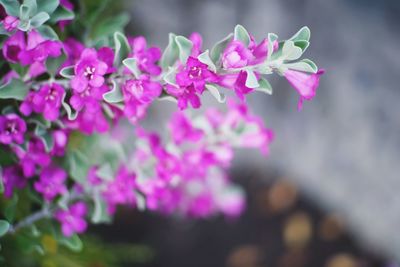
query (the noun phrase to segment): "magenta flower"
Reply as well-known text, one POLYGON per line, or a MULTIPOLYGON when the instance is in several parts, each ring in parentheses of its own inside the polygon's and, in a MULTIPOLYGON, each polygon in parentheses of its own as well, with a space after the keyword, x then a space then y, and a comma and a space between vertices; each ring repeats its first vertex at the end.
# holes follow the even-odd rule
MULTIPOLYGON (((60 5, 68 10, 72 11, 74 6, 73 5, 69 0, 60 0, 60 5)), ((58 24, 61 30, 64 31, 65 27, 73 20, 62 20, 58 22, 58 24)))
POLYGON ((253 60, 254 57, 252 53, 242 42, 234 40, 234 41, 230 42, 228 45, 225 49, 222 55, 222 64, 225 69, 238 68, 240 68, 248 65, 251 60, 253 60))
POLYGON ((15 63, 19 62, 20 58, 19 57, 20 53, 25 50, 26 44, 24 34, 22 31, 17 31, 14 35, 10 36, 3 44, 3 55, 6 60, 10 62, 15 63))
POLYGON ((153 75, 159 75, 161 72, 161 68, 157 65, 157 61, 161 58, 161 49, 157 47, 153 47, 147 48, 147 44, 146 40, 143 36, 139 36, 135 38, 129 38, 129 42, 132 48, 132 54, 129 56, 136 59, 138 64, 139 69, 143 72, 153 75))
POLYGON ((61 223, 61 229, 64 236, 69 237, 76 233, 82 233, 86 231, 87 227, 87 223, 85 219, 87 212, 87 205, 83 202, 77 202, 72 205, 66 210, 59 210, 55 213, 54 217, 61 223))
POLYGON ((10 32, 16 29, 19 23, 19 19, 15 17, 11 16, 6 16, 3 21, 3 25, 5 30, 9 32, 10 32))
POLYGON ((67 177, 67 173, 62 169, 58 167, 54 166, 47 166, 41 171, 40 175, 40 179, 34 183, 34 187, 37 192, 41 193, 46 201, 52 201, 56 196, 60 194, 64 194, 67 190, 65 183, 67 177))
POLYGON ((320 77, 324 72, 324 70, 320 70, 316 73, 310 74, 298 71, 290 70, 291 69, 284 71, 284 76, 295 90, 299 93, 300 97, 298 104, 298 110, 302 110, 303 100, 311 100, 314 98, 317 89, 319 85, 319 81, 320 77))
POLYGON ((38 138, 32 138, 27 145, 27 149, 25 152, 21 147, 17 146, 13 147, 13 149, 18 158, 23 171, 24 177, 32 177, 36 172, 36 167, 43 167, 47 166, 51 163, 51 159, 50 155, 46 153, 44 144, 42 140, 38 138))
MULTIPOLYGON (((65 93, 64 88, 60 85, 56 83, 50 84, 52 85, 47 84, 42 86, 34 95, 32 99, 32 109, 38 113, 42 113, 44 118, 50 121, 56 120, 59 116, 62 103, 62 99, 65 93)), ((28 95, 28 98, 32 97, 28 95)))
POLYGON ((11 198, 13 195, 14 189, 17 188, 21 189, 25 187, 26 183, 26 179, 23 177, 21 168, 17 165, 13 165, 13 166, 4 167, 2 171, 2 175, 1 177, 3 181, 4 189, 4 196, 7 198, 11 198))
POLYGON ((201 130, 194 128, 189 119, 185 116, 183 112, 176 112, 173 116, 168 125, 173 139, 175 143, 179 145, 180 144, 186 141, 192 142, 196 142, 200 140, 200 139, 204 137, 204 133, 201 130))
POLYGON ((85 108, 80 111, 77 117, 74 121, 68 121, 68 125, 73 129, 79 129, 83 133, 87 135, 91 135, 95 132, 102 133, 109 131, 109 123, 104 115, 100 103, 96 108, 95 106, 91 107, 86 106, 85 108))
POLYGON ((75 66, 75 75, 71 82, 71 86, 76 92, 81 93, 86 90, 89 86, 94 87, 101 87, 105 81, 103 76, 107 73, 108 65, 104 62, 98 59, 98 55, 95 49, 91 48, 87 48, 83 50, 83 51, 79 60, 75 66))
POLYGON ((65 153, 66 147, 68 143, 68 134, 67 130, 61 129, 60 130, 56 130, 52 132, 53 140, 54 140, 54 144, 53 148, 51 152, 51 155, 58 156, 63 156, 65 153))
POLYGON ((10 144, 14 142, 18 144, 22 144, 24 141, 24 133, 26 132, 27 128, 25 121, 15 114, 9 114, 5 115, 0 115, 0 143, 5 144, 10 144))
POLYGON ((82 53, 85 48, 85 46, 81 43, 75 39, 70 37, 63 42, 65 51, 67 56, 67 60, 63 63, 62 67, 65 67, 75 65, 78 61, 79 60, 82 53))
POLYGON ((201 49, 203 41, 201 36, 199 33, 195 32, 193 32, 190 36, 189 38, 193 45, 191 55, 191 57, 193 57, 197 58, 198 55, 202 53, 201 49))
POLYGON ((109 74, 114 72, 117 69, 113 66, 114 56, 114 51, 109 47, 100 47, 97 53, 98 57, 99 60, 107 64, 107 70, 105 74, 109 74))
POLYGON ((245 85, 247 78, 247 72, 241 70, 234 84, 234 90, 239 99, 243 101, 244 99, 244 95, 254 91, 253 89, 248 87, 245 85))

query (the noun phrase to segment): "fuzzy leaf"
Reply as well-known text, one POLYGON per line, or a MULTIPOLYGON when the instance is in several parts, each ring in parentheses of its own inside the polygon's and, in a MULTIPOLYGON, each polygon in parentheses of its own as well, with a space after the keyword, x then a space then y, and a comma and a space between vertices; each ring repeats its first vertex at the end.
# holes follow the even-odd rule
POLYGON ((41 12, 37 14, 30 20, 31 27, 35 28, 39 27, 43 24, 48 20, 50 19, 50 17, 48 13, 44 12, 41 12))
POLYGON ((82 241, 80 239, 78 235, 74 234, 73 236, 69 237, 70 238, 60 235, 57 237, 59 243, 65 246, 71 250, 77 252, 81 251, 83 247, 82 241))
POLYGON ((272 95, 273 91, 272 87, 269 82, 265 78, 261 78, 258 82, 259 82, 259 87, 255 88, 256 91, 259 91, 267 94, 272 95))
POLYGON ((65 53, 62 53, 62 55, 58 57, 54 58, 55 57, 48 57, 45 64, 46 64, 46 68, 48 73, 53 77, 55 77, 58 73, 59 70, 61 66, 65 61, 66 60, 66 56, 65 53))
POLYGON ((78 151, 72 151, 67 155, 69 169, 69 173, 73 180, 81 184, 85 183, 87 175, 89 168, 88 163, 88 159, 85 155, 78 151))
POLYGON ((104 100, 109 103, 117 103, 123 101, 123 96, 121 90, 121 89, 117 83, 113 80, 112 82, 113 86, 112 85, 112 90, 104 94, 103 97, 104 100))
POLYGON ((191 41, 185 37, 183 36, 176 36, 175 39, 177 45, 179 50, 179 58, 182 63, 185 64, 189 56, 190 56, 193 45, 191 41))
POLYGON ((304 59, 298 62, 285 64, 283 65, 289 69, 306 72, 315 73, 318 71, 318 68, 314 62, 308 59, 304 59))
POLYGON ((250 37, 246 29, 241 25, 237 25, 234 30, 234 40, 236 40, 240 41, 247 46, 250 44, 250 37))
POLYGON ((210 54, 210 56, 213 62, 214 62, 216 65, 219 60, 221 56, 221 55, 230 41, 232 40, 233 36, 233 34, 231 33, 223 39, 216 43, 212 48, 210 54))
POLYGON ((222 93, 220 91, 218 87, 214 85, 208 84, 206 84, 206 88, 216 100, 220 103, 224 103, 226 100, 226 96, 222 93))
POLYGON ((60 2, 59 0, 36 0, 37 4, 38 12, 42 12, 41 11, 45 12, 49 14, 52 14, 56 9, 59 6, 60 2))
POLYGON ((176 85, 176 69, 171 67, 169 67, 167 72, 165 74, 163 78, 163 80, 167 83, 172 85, 176 85))
POLYGON ((255 88, 259 87, 258 79, 257 78, 254 72, 254 71, 248 69, 246 70, 247 76, 246 80, 245 85, 250 88, 255 88))
POLYGON ((52 40, 59 40, 59 38, 57 34, 50 26, 46 25, 42 25, 36 29, 45 39, 52 40))
POLYGON ((66 95, 65 93, 62 99, 62 105, 64 109, 67 113, 68 120, 75 120, 78 114, 78 112, 72 109, 69 104, 65 102, 65 99, 66 95))
POLYGON ((308 41, 310 40, 310 36, 311 34, 310 30, 307 26, 303 26, 298 32, 292 36, 289 40, 294 41, 308 41))
POLYGON ((107 210, 107 205, 99 193, 95 193, 94 196, 93 201, 94 199, 94 210, 92 215, 91 220, 94 224, 105 223, 109 222, 111 221, 111 217, 108 215, 107 210))
POLYGON ((75 16, 74 12, 70 10, 69 10, 64 7, 60 5, 57 8, 51 15, 50 21, 51 23, 55 23, 59 21, 66 20, 73 20, 75 16))
POLYGON ((309 45, 309 42, 304 40, 299 40, 301 41, 295 41, 294 44, 297 48, 298 46, 300 49, 301 47, 303 54, 308 47, 309 45))
POLYGON ((295 46, 293 41, 285 41, 283 45, 282 52, 282 57, 287 60, 295 60, 301 57, 301 56, 303 52, 301 48, 296 46, 295 46))
POLYGON ((175 63, 179 56, 179 49, 178 47, 175 39, 176 35, 172 33, 170 33, 169 36, 169 42, 162 55, 161 61, 161 65, 164 69, 168 67, 168 66, 172 66, 175 63))
POLYGON ((4 8, 7 14, 11 15, 12 16, 17 17, 19 16, 20 6, 18 2, 19 1, 13 0, 0 0, 0 3, 4 8))
POLYGON ((136 78, 139 78, 141 72, 140 71, 137 65, 137 60, 134 58, 128 58, 123 60, 123 65, 125 65, 132 73, 136 78))
POLYGON ((4 85, 0 86, 0 99, 9 99, 24 100, 29 90, 25 83, 20 80, 16 79, 12 79, 10 82, 4 85))
POLYGON ((4 220, 0 220, 0 237, 5 235, 8 231, 10 227, 10 226, 9 222, 8 222, 4 220))
POLYGON ((209 50, 205 50, 203 53, 198 56, 198 60, 203 63, 207 65, 211 71, 216 72, 216 67, 214 63, 211 59, 209 54, 209 50))
POLYGON ((127 39, 123 33, 119 32, 115 32, 114 35, 114 41, 115 51, 114 64, 118 66, 120 65, 125 58, 127 58, 131 50, 127 39))
POLYGON ((118 32, 122 32, 124 27, 126 26, 129 21, 129 15, 124 13, 122 14, 121 14, 100 20, 99 22, 95 24, 95 27, 91 35, 91 36, 94 40, 105 37, 115 35, 114 33, 118 32))
POLYGON ((69 66, 62 68, 60 71, 60 75, 65 78, 70 79, 74 77, 75 76, 74 67, 75 66, 69 66))

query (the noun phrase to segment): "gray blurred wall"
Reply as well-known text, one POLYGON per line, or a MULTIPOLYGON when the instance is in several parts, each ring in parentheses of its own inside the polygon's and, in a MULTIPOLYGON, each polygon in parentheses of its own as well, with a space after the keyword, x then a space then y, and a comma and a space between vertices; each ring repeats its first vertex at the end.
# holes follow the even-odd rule
POLYGON ((302 112, 296 112, 297 94, 284 80, 274 77, 271 81, 275 89, 274 96, 261 95, 250 96, 248 100, 253 109, 264 117, 268 125, 275 130, 276 139, 271 148, 271 155, 267 160, 258 155, 241 153, 241 162, 248 167, 283 170, 322 208, 342 214, 362 244, 375 252, 382 252, 391 257, 400 258, 400 235, 398 229, 400 222, 400 112, 398 79, 400 72, 399 40, 400 36, 400 1, 282 0, 238 0, 234 1, 224 0, 217 1, 203 0, 137 0, 125 1, 133 16, 132 27, 148 37, 150 43, 166 46, 168 31, 186 35, 196 30, 203 35, 206 48, 230 32, 236 23, 242 24, 259 40, 269 32, 274 32, 283 38, 289 37, 304 25, 308 25, 312 32, 311 45, 306 55, 328 71, 321 81, 317 96, 313 102, 307 102, 302 112))

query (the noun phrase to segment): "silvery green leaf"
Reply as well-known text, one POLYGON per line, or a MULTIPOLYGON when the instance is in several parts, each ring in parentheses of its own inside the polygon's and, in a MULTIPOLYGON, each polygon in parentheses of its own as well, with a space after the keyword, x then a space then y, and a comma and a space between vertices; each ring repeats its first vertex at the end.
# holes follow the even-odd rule
POLYGON ((8 231, 10 227, 10 226, 9 222, 8 222, 4 220, 0 220, 0 237, 5 235, 8 231))
POLYGON ((83 246, 82 242, 79 237, 79 236, 75 234, 70 237, 66 237, 61 234, 59 234, 59 235, 57 238, 58 243, 59 243, 65 246, 71 250, 75 252, 78 252, 82 250, 83 246))
POLYGON ((167 83, 172 85, 176 85, 175 79, 176 75, 176 69, 172 67, 169 67, 168 70, 163 77, 163 80, 167 83))
POLYGON ((220 91, 218 87, 214 85, 210 84, 206 84, 205 86, 206 88, 216 100, 220 103, 224 103, 226 100, 226 96, 222 93, 220 93, 220 91))
POLYGON ((66 58, 66 57, 65 53, 62 53, 61 56, 57 57, 48 57, 45 64, 46 64, 46 66, 47 72, 51 75, 49 76, 55 77, 58 73, 58 71, 63 63, 65 62, 66 58))
POLYGON ((250 44, 250 36, 245 28, 241 25, 236 25, 236 26, 234 30, 234 40, 236 40, 240 41, 247 46, 250 44))
POLYGON ((94 201, 94 210, 91 219, 92 222, 96 224, 110 222, 111 219, 107 212, 107 205, 103 198, 102 198, 100 193, 96 192, 93 199, 94 201))
POLYGON ((62 99, 62 105, 66 112, 67 112, 67 116, 69 120, 75 120, 78 114, 78 112, 74 110, 70 107, 68 103, 65 102, 65 99, 66 95, 65 93, 62 99))
POLYGON ((24 100, 29 90, 29 86, 28 88, 25 83, 20 80, 16 79, 12 79, 11 81, 4 85, 0 86, 0 99, 9 99, 24 100))
POLYGON ((106 163, 102 165, 97 169, 96 174, 98 176, 103 179, 107 181, 112 181, 114 178, 114 174, 110 164, 108 163, 106 163))
POLYGON ((211 59, 209 55, 209 51, 208 49, 206 50, 198 56, 198 60, 203 63, 207 65, 211 71, 216 72, 216 67, 214 63, 211 59))
POLYGON ((144 196, 142 194, 135 192, 136 200, 137 207, 139 211, 143 211, 146 210, 146 200, 144 196))
POLYGON ((38 12, 42 12, 41 11, 45 12, 49 14, 52 14, 56 9, 59 6, 60 2, 59 0, 36 0, 37 4, 38 12))
POLYGON ((162 101, 168 101, 176 103, 177 101, 178 100, 174 97, 169 95, 166 95, 162 96, 158 98, 157 99, 157 100, 162 101))
POLYGON ((64 7, 60 5, 57 8, 51 15, 50 21, 51 23, 55 23, 62 20, 73 20, 75 16, 74 12, 70 10, 69 10, 64 7))
POLYGON ((50 26, 46 25, 42 25, 36 29, 41 35, 43 37, 46 39, 51 40, 59 40, 59 38, 57 34, 50 26))
POLYGON ((12 16, 17 17, 19 16, 20 6, 19 2, 15 0, 0 0, 0 3, 4 8, 7 14, 8 14, 12 16))
POLYGON ((140 71, 137 65, 137 60, 134 58, 128 58, 123 60, 123 65, 125 65, 132 73, 137 78, 139 78, 141 72, 140 71))
POLYGON ((103 97, 104 100, 109 103, 117 103, 122 101, 123 100, 123 96, 119 84, 117 83, 113 80, 112 83, 112 90, 104 94, 103 97))
POLYGON ((189 56, 190 56, 193 45, 191 41, 185 37, 183 36, 176 36, 175 39, 177 46, 179 50, 179 60, 184 64, 185 64, 189 56))
POLYGON ((26 20, 20 20, 18 25, 18 29, 22 31, 26 31, 24 32, 28 31, 31 27, 30 20, 28 19, 26 20))
POLYGON ((308 41, 310 40, 310 36, 311 34, 310 30, 307 26, 303 26, 298 32, 292 36, 289 40, 294 41, 299 41, 301 40, 308 41))
POLYGON ((268 33, 268 53, 267 58, 269 59, 274 51, 273 50, 275 41, 278 40, 278 36, 276 34, 272 33, 268 33))
POLYGON ((300 49, 301 47, 303 54, 308 47, 309 45, 309 42, 304 40, 299 40, 301 41, 295 41, 294 44, 297 48, 298 46, 300 49))
POLYGON ((7 219, 7 221, 11 223, 14 222, 16 209, 17 209, 17 205, 19 200, 19 198, 17 194, 14 194, 11 200, 4 209, 3 213, 5 218, 7 219))
POLYGON ((26 22, 25 23, 26 25, 28 20, 29 22, 30 14, 30 10, 29 6, 25 5, 21 5, 20 7, 19 16, 20 21, 26 22))
POLYGON ((123 33, 119 32, 115 32, 114 35, 114 42, 115 50, 114 64, 118 66, 120 65, 123 59, 127 58, 131 50, 127 39, 123 33))
POLYGON ((293 41, 285 41, 283 45, 282 52, 282 57, 286 60, 295 60, 301 57, 303 51, 302 50, 302 49, 296 46, 295 46, 293 41))
POLYGON ((34 132, 37 137, 42 140, 45 147, 46 152, 50 152, 53 148, 54 144, 54 140, 52 135, 44 128, 41 125, 37 124, 34 132))
POLYGON ((169 42, 162 55, 161 60, 161 65, 164 69, 168 67, 168 66, 172 66, 175 63, 179 56, 179 49, 176 43, 175 39, 176 35, 172 33, 170 33, 169 36, 169 42))
POLYGON ((263 74, 272 74, 273 72, 273 71, 268 61, 264 63, 257 66, 256 66, 254 70, 256 70, 258 73, 263 74))
POLYGON ((69 173, 73 180, 81 184, 84 184, 89 170, 89 165, 88 163, 89 161, 86 155, 77 150, 73 151, 70 151, 67 156, 68 163, 69 173))
POLYGON ((0 193, 1 195, 4 191, 4 187, 2 173, 3 173, 1 165, 0 166, 0 193))
POLYGON ((319 70, 318 69, 314 62, 308 59, 304 59, 298 62, 285 64, 283 65, 289 69, 306 72, 315 73, 319 70))
POLYGON ((28 13, 29 17, 31 17, 37 13, 37 4, 36 0, 24 0, 23 2, 23 6, 27 6, 28 8, 28 13))
POLYGON ((129 21, 129 15, 126 13, 121 13, 123 14, 118 14, 114 16, 105 18, 100 20, 99 22, 95 23, 93 31, 91 34, 92 40, 96 40, 105 36, 106 37, 111 36, 116 32, 122 32, 124 28, 127 24, 129 21))
POLYGON ((50 16, 45 12, 40 12, 35 15, 35 16, 31 18, 30 23, 33 28, 35 28, 39 27, 43 24, 48 20, 49 20, 50 16))
POLYGON ((74 67, 75 66, 69 66, 62 68, 60 71, 60 75, 65 78, 70 79, 74 77, 75 76, 74 67))
POLYGON ((248 69, 246 70, 247 76, 246 81, 245 83, 246 87, 251 88, 255 88, 259 87, 259 85, 258 80, 253 70, 248 69))
POLYGON ((230 41, 233 39, 233 34, 231 33, 223 39, 216 43, 212 48, 210 52, 210 57, 215 64, 218 62, 221 56, 221 55, 230 41))
POLYGON ((5 35, 9 36, 11 34, 9 32, 4 29, 3 22, 0 22, 0 35, 5 35))
POLYGON ((272 87, 269 82, 265 78, 261 78, 258 82, 259 82, 259 87, 255 88, 255 90, 266 93, 270 95, 272 95, 273 91, 272 87))

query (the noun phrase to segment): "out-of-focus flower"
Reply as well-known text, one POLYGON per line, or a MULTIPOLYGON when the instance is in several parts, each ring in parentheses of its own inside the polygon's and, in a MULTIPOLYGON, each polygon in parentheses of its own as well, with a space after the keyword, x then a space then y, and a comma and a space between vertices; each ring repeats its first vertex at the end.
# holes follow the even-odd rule
POLYGON ((40 174, 40 179, 34 183, 35 190, 43 195, 44 199, 48 201, 52 201, 57 195, 65 193, 67 190, 65 183, 67 177, 67 173, 62 169, 58 167, 54 166, 50 166, 43 168, 40 174))
POLYGON ((54 216, 61 224, 61 229, 64 236, 69 237, 76 233, 81 233, 85 232, 87 227, 87 223, 85 219, 87 212, 87 205, 83 202, 77 202, 69 206, 67 210, 57 210, 54 216))
POLYGON ((0 143, 5 144, 10 144, 14 142, 18 144, 22 144, 24 141, 24 133, 26 132, 27 128, 25 121, 15 114, 9 114, 5 115, 0 115, 0 143))

